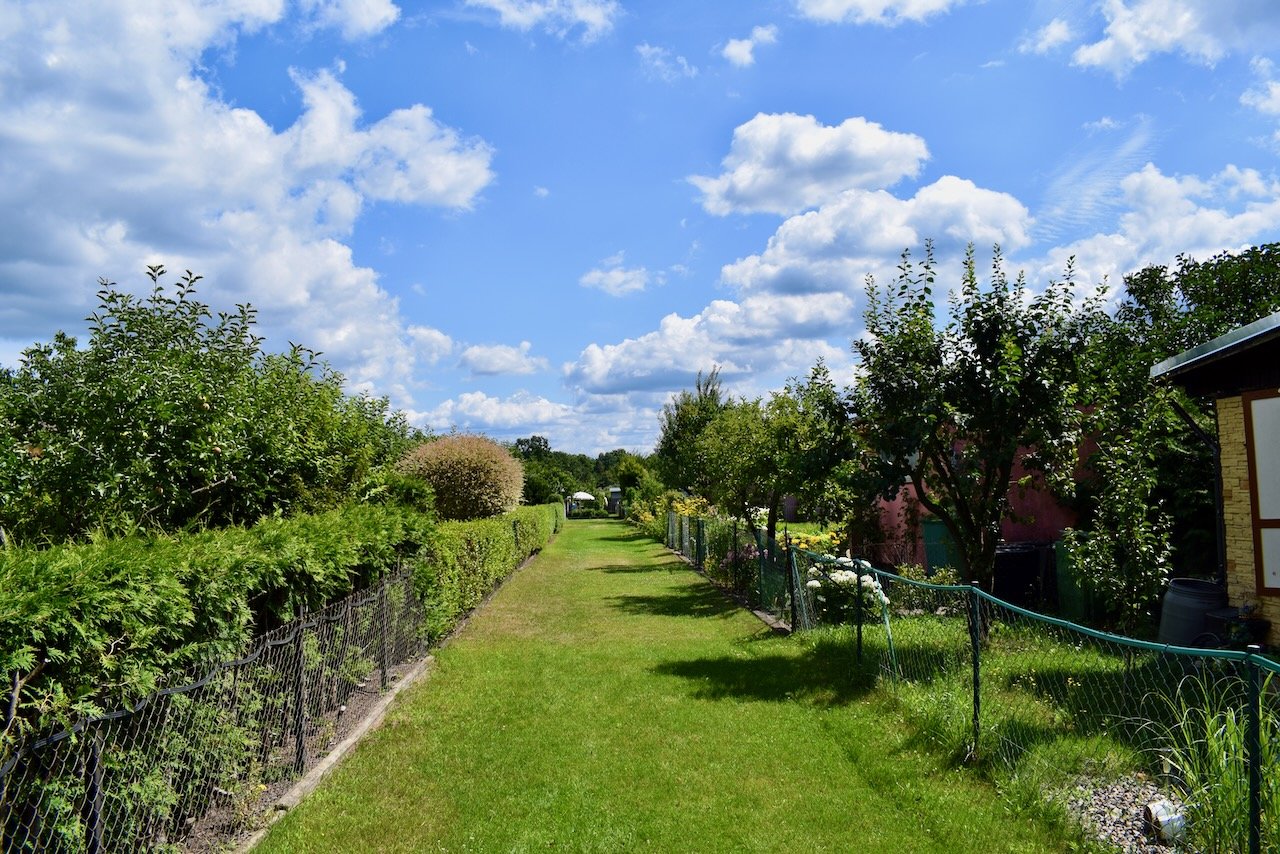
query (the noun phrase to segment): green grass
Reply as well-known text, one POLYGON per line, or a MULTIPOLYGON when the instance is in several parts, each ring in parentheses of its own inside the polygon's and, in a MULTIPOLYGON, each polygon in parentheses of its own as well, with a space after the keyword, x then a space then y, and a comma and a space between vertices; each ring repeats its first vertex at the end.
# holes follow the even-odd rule
POLYGON ((262 851, 783 851, 1062 851, 1050 825, 1010 812, 993 788, 966 771, 951 768, 901 726, 872 680, 874 665, 855 668, 847 636, 825 630, 791 638, 775 637, 661 548, 616 521, 572 521, 536 561, 512 578, 451 644, 439 652, 435 674, 400 698, 385 722, 309 799, 274 827, 262 851))
MULTIPOLYGON (((972 675, 967 624, 959 608, 936 614, 941 595, 926 607, 895 615, 892 624, 896 656, 891 656, 881 624, 868 625, 864 633, 866 659, 880 662, 888 673, 895 661, 898 680, 884 679, 880 687, 896 697, 896 711, 921 742, 954 764, 962 763, 993 783, 1019 811, 1067 827, 1065 814, 1052 796, 1084 781, 1102 783, 1141 775, 1156 781, 1186 805, 1188 840, 1197 851, 1237 851, 1248 830, 1242 674, 1226 662, 1130 649, 1113 642, 1094 640, 1023 617, 992 624, 981 654, 982 692, 981 730, 976 759, 973 754, 972 675)), ((1280 720, 1267 689, 1261 723, 1263 758, 1263 848, 1272 851, 1280 822, 1280 778, 1272 772, 1280 756, 1280 720)), ((894 591, 902 604, 904 588, 894 591)))

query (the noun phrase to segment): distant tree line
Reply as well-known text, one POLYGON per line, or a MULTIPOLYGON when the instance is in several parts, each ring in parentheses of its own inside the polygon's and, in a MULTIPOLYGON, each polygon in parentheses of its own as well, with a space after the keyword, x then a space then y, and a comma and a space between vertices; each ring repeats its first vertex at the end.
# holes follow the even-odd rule
POLYGON ((593 456, 553 450, 548 440, 539 434, 515 440, 511 447, 512 453, 523 463, 525 477, 523 500, 525 504, 539 504, 564 500, 575 492, 583 491, 604 494, 610 486, 621 486, 625 493, 635 494, 643 487, 650 492, 660 492, 663 487, 649 468, 647 458, 619 448, 593 456))

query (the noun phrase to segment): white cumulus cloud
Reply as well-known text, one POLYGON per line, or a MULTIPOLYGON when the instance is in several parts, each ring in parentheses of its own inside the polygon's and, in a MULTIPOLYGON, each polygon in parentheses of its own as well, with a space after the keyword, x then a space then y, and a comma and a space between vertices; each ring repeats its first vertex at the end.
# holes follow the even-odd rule
POLYGON ((934 241, 940 259, 958 255, 969 242, 985 247, 998 243, 1012 251, 1029 245, 1032 220, 1026 208, 1014 196, 982 188, 965 179, 946 175, 905 200, 884 191, 849 190, 821 208, 786 220, 769 240, 764 251, 724 266, 721 280, 746 292, 801 293, 860 292, 866 275, 890 272, 902 249, 919 247, 927 240, 934 241))
POLYGON ((1055 18, 1027 39, 1018 47, 1022 53, 1047 54, 1075 39, 1075 34, 1069 22, 1060 18, 1055 18))
POLYGON ((1280 34, 1280 5, 1269 0, 1237 0, 1233 2, 1218 0, 1105 0, 1100 7, 1107 24, 1102 39, 1078 47, 1073 56, 1074 63, 1081 66, 1100 67, 1122 76, 1135 66, 1158 54, 1175 53, 1211 66, 1232 51, 1271 48, 1280 34))
POLYGON ((795 0, 800 15, 816 21, 832 23, 874 24, 894 26, 907 22, 921 22, 932 16, 947 12, 954 6, 962 4, 965 0, 795 0))
POLYGON ((598 289, 615 297, 644 290, 650 281, 649 271, 643 266, 636 268, 627 268, 623 266, 625 259, 624 253, 620 252, 603 260, 600 266, 589 271, 580 277, 579 282, 582 286, 598 289))
POLYGON ((903 178, 916 176, 929 154, 923 138, 910 134, 893 132, 861 117, 850 118, 836 126, 826 126, 810 115, 760 113, 735 129, 729 152, 722 162, 724 171, 717 177, 693 176, 687 179, 703 193, 702 205, 708 212, 719 215, 740 212, 794 213, 827 201, 852 188, 883 188, 903 178))
POLYGON ((1280 80, 1276 80, 1274 64, 1269 60, 1258 57, 1252 61, 1251 66, 1258 80, 1257 87, 1245 91, 1240 98, 1241 103, 1267 115, 1280 115, 1280 80))
POLYGON ((365 130, 358 127, 360 115, 354 96, 327 70, 310 77, 294 72, 294 79, 301 89, 307 110, 287 134, 294 143, 295 165, 304 169, 349 169, 355 174, 354 188, 368 199, 406 203, 431 204, 466 209, 493 177, 490 167, 493 152, 485 142, 463 139, 456 131, 435 121, 430 109, 420 104, 394 111, 365 130))
POLYGON ((843 359, 843 350, 831 346, 824 338, 834 335, 851 337, 856 324, 853 301, 847 295, 826 293, 798 295, 756 295, 739 302, 717 299, 695 316, 685 317, 672 313, 662 319, 657 330, 614 344, 590 344, 565 370, 566 380, 585 395, 605 395, 659 393, 690 386, 698 372, 718 366, 726 382, 772 377, 779 385, 787 376, 805 372, 820 356, 834 365, 843 359))
POLYGON ((757 46, 776 43, 778 30, 775 25, 753 27, 751 34, 745 39, 730 39, 721 51, 722 56, 732 64, 738 67, 748 67, 754 64, 755 60, 754 51, 757 46))
POLYGON ((1061 272, 1067 258, 1073 256, 1082 281, 1099 282, 1105 276, 1117 287, 1123 275, 1153 264, 1169 264, 1179 253, 1202 260, 1221 251, 1242 249, 1273 238, 1275 222, 1280 218, 1280 183, 1253 170, 1229 166, 1209 178, 1167 175, 1150 163, 1120 181, 1126 207, 1114 230, 1099 233, 1049 251, 1038 272, 1045 277, 1061 272))
POLYGON ((462 430, 487 432, 517 427, 525 428, 529 433, 546 435, 549 426, 568 424, 574 420, 575 412, 573 407, 522 391, 504 399, 478 391, 464 393, 420 415, 423 421, 434 429, 443 430, 456 427, 462 430))
POLYGON ((460 358, 460 365, 470 372, 472 376, 515 375, 533 374, 547 369, 549 364, 546 358, 531 356, 532 344, 528 341, 522 341, 518 346, 500 345, 483 346, 479 345, 470 346, 463 351, 460 358))
POLYGON ((174 2, 162 3, 43 1, 7 4, 0 36, 0 251, 0 292, 5 293, 5 311, 0 312, 0 339, 17 340, 32 328, 76 328, 91 308, 92 284, 102 274, 132 289, 141 286, 143 264, 163 262, 172 270, 191 269, 206 276, 197 294, 219 308, 250 301, 257 307, 268 347, 283 348, 289 339, 320 349, 357 389, 376 389, 406 404, 411 398, 416 366, 435 362, 453 346, 442 332, 406 326, 395 299, 382 288, 374 271, 356 264, 346 241, 363 210, 373 203, 397 202, 465 211, 492 180, 490 147, 438 122, 425 105, 413 104, 369 120, 334 71, 292 72, 302 111, 291 126, 276 131, 254 111, 230 105, 203 81, 201 64, 210 49, 230 50, 240 33, 280 24, 304 33, 317 26, 336 27, 349 36, 366 35, 394 22, 393 5, 375 0, 286 5, 278 0, 242 0, 236 3, 174 2))
POLYGON ((486 9, 497 13, 502 26, 526 32, 535 27, 540 27, 563 39, 580 28, 583 42, 592 42, 611 31, 622 10, 616 0, 466 0, 466 5, 486 9))
POLYGON ((355 39, 374 35, 389 27, 399 18, 400 10, 389 0, 300 0, 302 9, 311 13, 319 24, 339 29, 347 39, 355 39))
POLYGON ((454 351, 454 341, 445 333, 436 329, 420 325, 410 325, 406 331, 421 361, 428 365, 435 365, 454 351))

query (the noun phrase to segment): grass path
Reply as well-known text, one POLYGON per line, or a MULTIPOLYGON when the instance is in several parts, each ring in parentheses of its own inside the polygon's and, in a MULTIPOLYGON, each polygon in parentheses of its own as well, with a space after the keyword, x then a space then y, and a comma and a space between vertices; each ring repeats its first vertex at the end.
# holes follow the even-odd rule
POLYGON ((1009 813, 991 789, 915 750, 876 701, 867 701, 855 682, 847 646, 813 639, 776 637, 661 548, 614 521, 572 521, 537 559, 510 580, 439 655, 434 675, 405 693, 384 722, 312 796, 274 828, 258 851, 720 851, 1001 852, 1057 850, 1048 830, 1009 813))

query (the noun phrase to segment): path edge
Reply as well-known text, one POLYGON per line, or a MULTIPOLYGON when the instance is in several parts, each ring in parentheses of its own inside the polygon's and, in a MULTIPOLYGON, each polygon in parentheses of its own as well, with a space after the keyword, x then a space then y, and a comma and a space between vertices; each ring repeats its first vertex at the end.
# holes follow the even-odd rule
POLYGON ((748 603, 717 583, 704 571, 698 568, 694 562, 680 551, 672 549, 664 544, 660 544, 671 554, 686 564, 693 572, 701 577, 714 589, 718 591, 727 599, 748 611, 775 633, 781 635, 789 635, 793 633, 793 629, 789 624, 778 619, 768 612, 751 607, 748 603))
POLYGON ((429 654, 420 661, 402 678, 389 688, 370 714, 341 742, 278 799, 264 825, 235 847, 236 854, 246 854, 264 839, 274 824, 288 812, 300 804, 367 734, 381 725, 391 704, 400 693, 430 673, 436 660, 433 655, 429 654))

